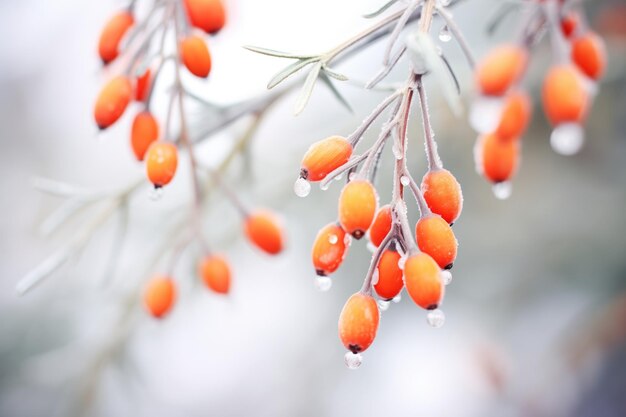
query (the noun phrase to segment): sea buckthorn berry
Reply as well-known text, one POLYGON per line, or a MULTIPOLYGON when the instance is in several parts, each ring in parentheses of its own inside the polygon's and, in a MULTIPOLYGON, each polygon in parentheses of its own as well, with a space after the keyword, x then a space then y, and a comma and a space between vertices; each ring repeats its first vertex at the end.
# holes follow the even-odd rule
POLYGON ((158 123, 155 117, 148 111, 142 111, 136 115, 133 121, 131 132, 131 145, 137 160, 142 161, 150 145, 158 139, 159 133, 158 123))
POLYGON ((198 272, 205 285, 214 292, 221 294, 226 294, 229 292, 231 281, 231 271, 228 263, 224 257, 217 255, 208 255, 201 260, 198 266, 198 272))
POLYGON ((100 57, 105 65, 114 60, 119 54, 119 46, 122 39, 129 29, 134 23, 133 15, 127 11, 123 11, 113 16, 105 25, 100 35, 98 49, 100 57))
POLYGON ((392 220, 391 205, 385 205, 380 208, 376 214, 375 218, 369 230, 369 235, 370 241, 374 246, 378 247, 388 234, 390 232, 392 224, 392 220))
POLYGON ((378 282, 373 286, 378 296, 385 300, 390 300, 400 293, 404 285, 403 278, 403 272, 399 266, 399 262, 402 256, 394 249, 386 249, 381 256, 377 267, 378 271, 378 282))
POLYGON ((375 189, 369 181, 362 179, 357 179, 350 182, 344 186, 339 199, 339 221, 344 230, 353 236, 354 238, 359 239, 366 233, 373 221, 377 209, 378 197, 375 189))
POLYGON ((444 286, 441 277, 441 271, 439 267, 432 257, 424 253, 419 253, 409 257, 406 262, 404 268, 404 282, 408 293, 414 302, 419 306, 425 309, 431 310, 435 309, 440 305, 444 292, 444 286))
POLYGON ((438 214, 446 220, 449 224, 453 224, 459 217, 463 206, 463 198, 461 186, 451 172, 443 168, 429 171, 425 174, 422 180, 421 189, 428 206, 432 212, 438 214))
POLYGON ((581 78, 574 67, 569 66, 556 66, 550 69, 544 81, 542 89, 542 97, 544 110, 547 117, 553 125, 558 125, 562 123, 575 122, 579 122, 584 119, 588 102, 588 95, 583 85, 581 78))
POLYGON ((560 24, 563 35, 567 38, 571 37, 579 26, 580 22, 580 16, 574 11, 570 11, 567 15, 562 17, 560 24))
POLYGON ((261 210, 251 214, 246 218, 245 225, 245 232, 250 241, 256 246, 269 254, 274 255, 281 252, 284 245, 284 240, 282 228, 278 219, 272 212, 261 210))
POLYGON ((345 304, 341 312, 338 325, 339 329, 339 336, 344 346, 353 353, 357 353, 365 351, 372 343, 376 336, 380 318, 377 304, 373 297, 359 292, 352 295, 345 304))
POLYGON ((164 276, 156 276, 150 280, 145 288, 143 297, 145 306, 148 312, 153 316, 157 318, 161 318, 169 312, 173 306, 176 298, 176 289, 175 282, 170 277, 164 276))
POLYGON ((492 50, 481 62, 478 66, 476 72, 476 77, 479 89, 483 95, 498 96, 504 95, 511 86, 516 83, 525 70, 528 57, 526 49, 516 45, 503 45, 492 50))
POLYGON ((510 93, 505 100, 500 121, 495 133, 500 139, 510 140, 517 139, 522 136, 526 129, 530 120, 532 109, 531 101, 527 93, 520 91, 510 93))
POLYGON ((498 183, 506 181, 512 178, 516 171, 519 163, 520 155, 520 146, 519 141, 508 141, 499 139, 495 134, 488 134, 479 138, 476 144, 475 151, 475 157, 478 172, 485 176, 489 180, 494 183, 498 183))
POLYGON ((344 230, 335 223, 330 223, 322 228, 317 235, 312 250, 312 261, 317 274, 321 276, 326 276, 336 271, 341 264, 346 254, 348 247, 346 240, 346 234, 344 230))
POLYGON ((353 150, 352 145, 344 138, 340 136, 331 136, 310 146, 302 159, 300 176, 305 179, 313 182, 323 180, 330 172, 343 165, 349 160, 353 150))
POLYGON ((152 81, 152 77, 151 70, 147 69, 145 72, 136 79, 135 92, 135 101, 142 102, 146 100, 150 89, 150 85, 152 81))
POLYGON ((107 128, 117 121, 123 114, 131 99, 132 93, 132 89, 131 84, 128 78, 123 76, 119 76, 109 81, 100 92, 95 104, 94 113, 94 117, 98 127, 102 130, 107 128))
POLYGON ((225 24, 226 18, 225 8, 221 0, 185 0, 184 3, 190 21, 193 26, 212 34, 217 32, 222 29, 225 24))
POLYGON ((198 77, 205 78, 209 75, 212 64, 210 52, 205 41, 198 36, 193 35, 184 39, 181 43, 181 52, 182 60, 186 68, 193 74, 198 77))
POLYGON ((157 188, 167 185, 174 177, 177 167, 177 147, 171 143, 160 141, 158 141, 151 144, 146 154, 146 161, 147 177, 154 185, 157 188))
POLYGON ((431 256, 442 269, 451 269, 456 258, 458 243, 450 226, 443 218, 438 215, 431 215, 420 218, 416 225, 416 240, 421 251, 431 256))
POLYGON ((572 60, 585 75, 594 80, 598 80, 604 73, 606 66, 606 51, 604 43, 601 37, 592 32, 588 33, 573 40, 571 54, 572 60))

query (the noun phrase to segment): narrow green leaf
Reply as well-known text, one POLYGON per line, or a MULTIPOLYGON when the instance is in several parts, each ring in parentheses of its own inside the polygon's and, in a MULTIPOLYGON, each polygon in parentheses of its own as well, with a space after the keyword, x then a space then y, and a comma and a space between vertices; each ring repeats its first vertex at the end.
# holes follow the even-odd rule
POLYGON ((378 9, 376 11, 363 15, 363 17, 368 19, 376 17, 383 13, 385 11, 393 5, 399 1, 397 0, 390 0, 378 9))
POLYGON ((338 101, 351 113, 354 113, 353 109, 343 95, 338 91, 336 87, 326 73, 322 73, 320 77, 330 90, 338 101))
POLYGON ((274 88, 277 85, 293 74, 297 72, 306 66, 316 61, 313 59, 299 59, 286 67, 273 76, 271 80, 268 83, 267 88, 270 89, 274 88))
POLYGON ((323 63, 319 62, 314 65, 307 77, 304 83, 300 94, 296 102, 294 111, 295 115, 299 115, 303 111, 307 104, 310 98, 316 81, 320 73, 323 63))
POLYGON ((247 45, 242 47, 253 52, 269 56, 284 58, 297 59, 307 59, 316 57, 316 55, 309 55, 295 54, 286 52, 278 51, 266 48, 259 47, 247 45))

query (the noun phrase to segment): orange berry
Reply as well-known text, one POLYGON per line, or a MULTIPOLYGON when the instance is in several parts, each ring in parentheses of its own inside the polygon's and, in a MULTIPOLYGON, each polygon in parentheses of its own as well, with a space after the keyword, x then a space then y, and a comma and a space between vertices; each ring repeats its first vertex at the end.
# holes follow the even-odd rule
POLYGON ((532 108, 531 100, 527 93, 519 90, 508 95, 505 100, 502 111, 500 122, 495 132, 496 135, 501 139, 509 140, 516 139, 522 136, 526 129, 530 120, 532 108))
POLYGON ((475 157, 478 171, 488 179, 494 183, 504 182, 510 179, 515 173, 519 164, 520 154, 520 148, 519 141, 510 141, 502 140, 493 134, 488 134, 479 138, 476 144, 475 153, 475 157))
POLYGON ((580 70, 590 78, 597 81, 604 73, 606 66, 606 50, 603 39, 591 31, 583 36, 576 38, 572 43, 572 52, 571 50, 572 61, 577 65, 580 70))
POLYGON ((201 260, 198 266, 198 272, 204 283, 208 288, 217 293, 222 294, 226 294, 229 292, 231 281, 231 271, 228 263, 224 257, 217 255, 208 255, 201 260))
POLYGON ((504 95, 511 86, 518 81, 525 69, 528 57, 527 50, 519 46, 510 44, 511 45, 503 45, 492 50, 479 64, 476 71, 476 77, 479 89, 483 95, 499 96, 504 95))
POLYGON ((344 138, 340 136, 331 136, 310 146, 302 159, 300 176, 303 178, 313 182, 323 180, 330 172, 343 165, 349 160, 353 150, 352 145, 344 138))
POLYGON ((580 17, 576 12, 572 11, 565 16, 561 18, 560 26, 564 36, 569 39, 578 27, 580 23, 580 17))
POLYGON ((369 235, 370 241, 374 246, 378 247, 389 233, 391 229, 392 223, 392 219, 391 206, 388 204, 380 208, 376 214, 375 218, 369 230, 369 235))
POLYGON ((146 153, 146 166, 148 179, 158 188, 168 184, 174 177, 177 167, 177 147, 171 143, 162 141, 156 141, 151 144, 146 153))
POLYGON ((131 132, 131 146, 136 157, 139 161, 143 160, 147 150, 152 143, 158 139, 159 133, 158 123, 154 116, 149 111, 142 111, 136 115, 133 121, 131 132))
POLYGON ((408 293, 414 302, 422 308, 430 310, 435 309, 440 305, 444 292, 444 286, 441 277, 441 270, 435 261, 427 254, 421 253, 408 257, 404 267, 404 282, 408 293))
POLYGON ((215 33, 222 29, 225 24, 226 16, 224 5, 221 0, 185 0, 184 3, 190 21, 192 25, 209 33, 215 33))
POLYGON ((144 74, 136 78, 135 93, 135 100, 141 102, 146 100, 150 89, 150 85, 152 81, 152 77, 151 70, 147 69, 144 74))
POLYGON ((452 224, 459 218, 463 205, 463 197, 461 187, 457 180, 450 171, 443 169, 436 169, 428 172, 423 176, 421 187, 424 197, 431 211, 443 217, 448 223, 452 224))
POLYGON ((348 183, 342 190, 339 200, 339 221, 344 230, 357 239, 359 239, 366 233, 373 221, 376 212, 378 201, 378 197, 375 189, 369 181, 362 179, 357 179, 348 183))
POLYGON ((456 258, 458 243, 450 226, 443 218, 438 215, 432 215, 420 218, 416 225, 416 240, 421 251, 431 256, 442 269, 451 269, 456 258))
POLYGON ((569 66, 556 66, 550 69, 544 81, 542 89, 542 97, 544 110, 547 117, 553 125, 569 122, 580 122, 585 117, 588 101, 588 95, 583 85, 581 78, 574 67, 569 66))
POLYGON ((246 218, 245 225, 245 232, 250 241, 259 248, 269 254, 274 255, 282 251, 284 244, 284 239, 281 225, 279 221, 272 212, 261 210, 251 214, 246 218))
POLYGON ((403 273, 398 264, 402 256, 394 249, 387 249, 382 254, 377 267, 378 271, 378 282, 373 286, 378 296, 386 300, 392 299, 400 293, 404 285, 403 278, 403 273))
POLYGON ((371 345, 375 338, 377 331, 380 317, 377 304, 373 297, 359 292, 352 295, 345 304, 341 312, 338 325, 339 329, 339 336, 344 346, 353 353, 363 352, 371 345))
POLYGON ((143 298, 145 306, 149 313, 156 318, 160 318, 167 314, 171 310, 176 298, 176 286, 174 281, 170 277, 164 276, 156 276, 150 280, 145 288, 143 298))
POLYGON ((202 78, 206 78, 210 72, 212 64, 210 52, 204 40, 198 36, 193 35, 184 39, 181 43, 181 54, 182 60, 186 68, 194 75, 202 78))
POLYGON ((131 99, 132 93, 132 89, 131 84, 128 78, 124 76, 119 76, 109 81, 100 92, 95 104, 94 113, 94 117, 97 124, 100 129, 106 129, 118 120, 123 114, 131 99))
POLYGON ((341 264, 347 252, 348 246, 346 243, 346 236, 345 232, 341 227, 334 223, 330 223, 321 229, 318 233, 313 246, 312 253, 312 261, 317 274, 321 276, 326 276, 336 271, 341 264))
POLYGON ((100 57, 105 65, 114 60, 119 54, 119 45, 122 39, 129 29, 134 23, 134 19, 131 13, 127 11, 122 11, 110 18, 108 22, 105 25, 100 35, 98 49, 100 57))

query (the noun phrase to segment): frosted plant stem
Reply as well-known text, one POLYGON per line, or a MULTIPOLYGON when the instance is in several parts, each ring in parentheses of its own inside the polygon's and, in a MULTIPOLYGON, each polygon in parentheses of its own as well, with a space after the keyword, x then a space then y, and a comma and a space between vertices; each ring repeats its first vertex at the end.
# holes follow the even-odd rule
POLYGON ((420 77, 417 84, 417 90, 422 113, 422 117, 425 136, 425 145, 429 166, 429 170, 433 170, 442 169, 442 164, 437 149, 437 145, 435 141, 431 125, 426 94, 423 88, 421 76, 420 77))
POLYGON ((474 69, 476 61, 472 53, 468 43, 463 34, 450 13, 449 13, 445 7, 438 5, 437 4, 436 9, 438 13, 443 19, 446 25, 455 38, 467 60, 470 68, 474 69))
POLYGON ((389 245, 396 237, 396 233, 394 228, 392 228, 387 235, 380 244, 372 256, 369 268, 360 291, 362 293, 366 295, 372 295, 372 286, 373 277, 381 257, 384 252, 389 245))

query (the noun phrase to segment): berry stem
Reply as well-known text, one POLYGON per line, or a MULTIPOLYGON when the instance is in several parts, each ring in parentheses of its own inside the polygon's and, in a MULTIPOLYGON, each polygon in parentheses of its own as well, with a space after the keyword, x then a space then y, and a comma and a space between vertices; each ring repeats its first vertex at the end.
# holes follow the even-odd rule
POLYGON ((433 135, 428 108, 427 98, 423 86, 421 76, 419 76, 417 83, 417 90, 422 113, 422 118, 424 130, 426 152, 430 171, 441 169, 442 165, 437 149, 437 145, 433 135))
POLYGON ((399 98, 401 94, 401 90, 396 90, 395 92, 383 100, 374 110, 362 123, 353 133, 349 135, 347 139, 353 147, 356 147, 364 134, 374 121, 379 117, 382 112, 399 98))
POLYGON ((373 280, 373 276, 375 272, 381 257, 384 252, 389 245, 397 236, 397 234, 394 228, 391 228, 389 232, 380 244, 372 256, 369 268, 360 291, 363 294, 371 296, 372 294, 373 280))
POLYGON ((465 37, 453 18, 451 14, 448 12, 447 8, 437 4, 436 9, 438 13, 443 19, 446 25, 455 38, 461 49, 471 69, 474 69, 476 61, 465 37))

